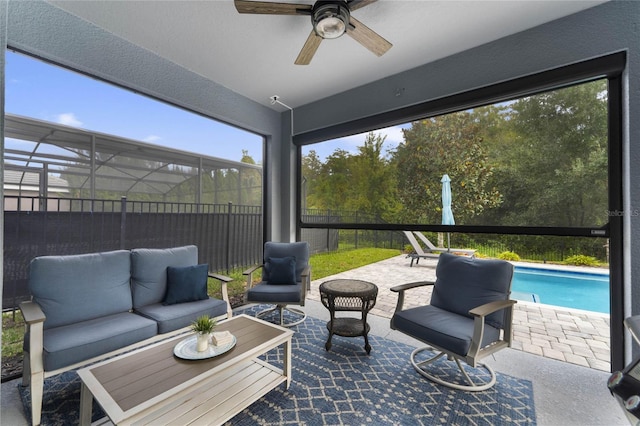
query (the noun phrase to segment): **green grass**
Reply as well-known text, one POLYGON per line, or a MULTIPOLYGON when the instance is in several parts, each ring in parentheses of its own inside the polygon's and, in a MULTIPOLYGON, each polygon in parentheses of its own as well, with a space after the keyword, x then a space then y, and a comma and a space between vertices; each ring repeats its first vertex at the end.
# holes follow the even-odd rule
MULTIPOLYGON (((313 280, 318 279, 393 257, 402 253, 398 250, 390 249, 362 248, 364 249, 342 250, 330 253, 323 253, 312 255, 310 259, 313 280)), ((21 313, 18 309, 14 316, 13 312, 2 313, 2 358, 7 358, 22 354, 22 342, 24 331, 24 323, 21 313)), ((242 276, 243 269, 233 270, 227 275, 234 279, 228 285, 229 298, 238 297, 244 293, 246 285, 246 277, 242 276)), ((208 280, 208 291, 211 296, 221 298, 220 281, 213 279, 208 280)), ((254 278, 259 278, 259 270, 254 278)))
POLYGON ((21 313, 19 310, 15 312, 15 320, 13 312, 7 312, 2 314, 2 358, 6 358, 18 355, 22 353, 22 346, 24 331, 24 321, 21 313))
POLYGON ((393 257, 401 254, 400 250, 392 249, 367 248, 348 250, 326 253, 313 254, 310 259, 312 280, 315 280, 363 266, 393 257))

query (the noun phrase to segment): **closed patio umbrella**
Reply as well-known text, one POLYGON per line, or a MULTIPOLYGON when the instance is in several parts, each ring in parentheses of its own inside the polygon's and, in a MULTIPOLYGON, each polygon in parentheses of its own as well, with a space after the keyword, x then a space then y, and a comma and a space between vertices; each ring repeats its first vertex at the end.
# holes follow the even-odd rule
MULTIPOLYGON (((451 207, 452 197, 450 184, 451 180, 448 174, 444 174, 441 180, 442 184, 442 225, 454 225, 455 221, 451 207)), ((447 233, 448 240, 447 244, 447 248, 450 249, 450 233, 447 233)))

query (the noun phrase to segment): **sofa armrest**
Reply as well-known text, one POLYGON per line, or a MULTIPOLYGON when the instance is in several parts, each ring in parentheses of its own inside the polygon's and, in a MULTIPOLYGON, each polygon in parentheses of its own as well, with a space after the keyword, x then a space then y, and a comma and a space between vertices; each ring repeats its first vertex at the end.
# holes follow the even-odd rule
POLYGON ((41 323, 45 321, 46 317, 39 305, 37 303, 30 301, 22 302, 19 306, 25 322, 26 326, 31 326, 32 324, 41 323))
MULTIPOLYGON (((28 345, 29 351, 23 356, 23 386, 29 386, 33 381, 42 382, 44 378, 43 341, 43 327, 46 317, 41 308, 37 303, 30 301, 22 302, 19 306, 25 321, 25 333, 28 333, 29 339, 28 345)), ((36 389, 40 386, 36 383, 36 389)), ((34 395, 41 398, 41 395, 34 395)))
POLYGON ((232 310, 228 293, 228 283, 234 280, 232 278, 224 275, 209 272, 208 277, 221 281, 221 290, 222 298, 227 304, 227 318, 232 318, 232 310))

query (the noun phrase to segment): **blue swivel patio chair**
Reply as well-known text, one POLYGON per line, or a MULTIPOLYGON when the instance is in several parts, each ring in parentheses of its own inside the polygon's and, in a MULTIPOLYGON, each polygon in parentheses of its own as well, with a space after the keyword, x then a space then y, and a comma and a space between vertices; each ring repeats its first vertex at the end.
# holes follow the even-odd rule
POLYGON ((432 381, 458 390, 479 391, 489 389, 496 381, 496 374, 489 366, 478 363, 481 359, 511 345, 513 308, 515 301, 509 299, 514 266, 507 261, 471 258, 442 253, 437 264, 435 282, 419 282, 400 285, 390 289, 398 294, 396 310, 391 320, 391 328, 423 342, 428 346, 414 350, 409 360, 417 372, 432 381), (432 364, 445 355, 456 363, 468 385, 462 384, 455 378, 448 381, 435 375, 432 364), (402 310, 406 290, 433 284, 431 304, 402 310), (480 378, 474 382, 459 361, 463 361, 472 367, 485 368, 490 375, 479 374, 480 378), (426 349, 437 352, 424 361, 418 362, 415 357, 426 349))
POLYGON ((251 268, 243 273, 247 278, 247 290, 245 294, 245 301, 249 303, 272 304, 276 306, 260 312, 255 316, 261 318, 278 309, 280 316, 280 325, 289 327, 302 323, 307 316, 304 311, 289 306, 292 305, 305 306, 306 292, 310 290, 309 246, 307 242, 280 243, 276 242, 266 242, 264 246, 263 264, 251 268), (262 267, 262 274, 260 282, 253 284, 253 273, 262 267), (291 312, 294 316, 295 320, 285 323, 284 310, 291 312))

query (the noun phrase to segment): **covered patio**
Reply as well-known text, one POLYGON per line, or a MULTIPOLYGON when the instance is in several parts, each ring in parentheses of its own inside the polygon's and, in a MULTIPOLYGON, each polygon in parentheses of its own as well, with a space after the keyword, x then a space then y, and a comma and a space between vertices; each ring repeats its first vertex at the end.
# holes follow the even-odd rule
MULTIPOLYGON (((532 2, 461 2, 452 6, 444 2, 377 2, 354 14, 391 40, 395 46, 380 58, 346 36, 332 45, 325 41, 307 68, 292 64, 310 30, 308 18, 239 16, 231 2, 123 2, 1 1, 0 10, 0 45, 0 83, 5 84, 6 50, 22 52, 264 136, 264 240, 294 241, 300 238, 299 168, 300 146, 351 135, 495 100, 496 90, 509 89, 523 96, 534 86, 539 91, 605 75, 617 89, 608 102, 618 118, 609 135, 615 162, 610 163, 610 221, 605 228, 590 230, 595 235, 611 237, 612 312, 610 326, 610 359, 606 360, 601 324, 593 324, 595 344, 556 346, 542 338, 537 326, 576 328, 575 333, 589 333, 590 318, 574 319, 572 313, 552 314, 533 305, 519 311, 517 336, 521 346, 495 356, 495 369, 533 381, 537 424, 626 424, 626 420, 606 388, 607 369, 621 369, 639 352, 621 323, 625 317, 640 314, 640 261, 640 224, 635 213, 640 201, 640 170, 640 121, 632 119, 640 112, 640 3, 632 1, 532 2), (614 69, 584 68, 613 56, 623 65, 614 69), (277 93, 281 103, 272 100, 277 93)), ((2 384, 2 423, 18 425, 25 422, 12 383, 2 384)), ((399 340, 388 328, 388 313, 396 301, 382 293, 372 323, 376 334, 399 340)), ((307 307, 311 316, 326 319, 324 308, 312 298, 307 307)), ((384 280, 397 280, 392 264, 379 272, 384 280)), ((0 96, 0 114, 6 115, 4 96, 0 96)), ((426 265, 414 271, 427 274, 431 269, 426 265)), ((0 136, 8 137, 3 119, 0 136)))

